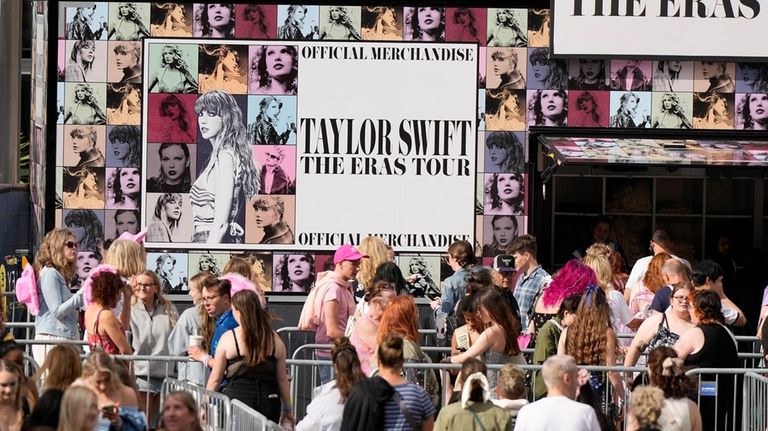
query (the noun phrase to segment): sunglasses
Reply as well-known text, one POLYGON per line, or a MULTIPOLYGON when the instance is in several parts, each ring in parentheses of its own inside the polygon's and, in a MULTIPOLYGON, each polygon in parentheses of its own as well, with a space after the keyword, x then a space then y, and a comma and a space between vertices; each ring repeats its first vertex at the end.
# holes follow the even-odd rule
POLYGON ((272 154, 267 153, 266 156, 270 159, 279 160, 280 157, 278 155, 272 154))
POLYGON ((74 248, 78 248, 78 243, 74 241, 68 241, 63 244, 66 246, 66 247, 71 249, 74 248))

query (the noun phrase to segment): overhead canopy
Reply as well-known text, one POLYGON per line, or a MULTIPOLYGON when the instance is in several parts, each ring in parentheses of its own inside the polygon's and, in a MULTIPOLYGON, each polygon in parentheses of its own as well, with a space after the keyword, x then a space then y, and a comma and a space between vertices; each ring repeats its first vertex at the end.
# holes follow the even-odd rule
POLYGON ((625 164, 703 166, 768 167, 768 145, 767 141, 699 139, 638 139, 607 137, 565 137, 541 135, 537 137, 542 146, 542 150, 559 165, 566 164, 625 164))

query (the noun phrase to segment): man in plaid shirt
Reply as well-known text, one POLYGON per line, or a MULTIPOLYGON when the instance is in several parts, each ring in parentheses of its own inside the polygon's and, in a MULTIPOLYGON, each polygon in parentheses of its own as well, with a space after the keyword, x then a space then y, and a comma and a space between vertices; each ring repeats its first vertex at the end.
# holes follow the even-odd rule
POLYGON ((514 239, 508 247, 508 253, 514 257, 516 270, 520 275, 517 280, 513 294, 519 305, 522 328, 522 333, 526 333, 529 319, 528 320, 529 311, 534 305, 534 301, 537 295, 545 284, 551 277, 539 264, 536 257, 537 249, 536 239, 533 235, 525 234, 514 239))

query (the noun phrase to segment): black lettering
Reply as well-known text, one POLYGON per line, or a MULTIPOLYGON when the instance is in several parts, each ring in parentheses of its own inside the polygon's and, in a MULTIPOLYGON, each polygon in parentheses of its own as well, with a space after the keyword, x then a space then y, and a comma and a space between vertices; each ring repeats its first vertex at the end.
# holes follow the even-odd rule
POLYGON ((724 15, 720 18, 733 18, 735 17, 732 6, 730 0, 720 0, 715 3, 711 17, 719 17, 717 13, 718 12, 718 8, 722 8, 724 15))
POLYGON ((660 9, 660 17, 680 17, 680 9, 681 8, 677 7, 676 0, 661 0, 660 9), (674 9, 674 13, 670 14, 670 9, 674 9))
POLYGON ((758 0, 741 0, 741 5, 752 11, 751 17, 744 14, 744 9, 740 7, 739 10, 739 17, 750 19, 754 19, 759 15, 760 11, 760 4, 758 0))

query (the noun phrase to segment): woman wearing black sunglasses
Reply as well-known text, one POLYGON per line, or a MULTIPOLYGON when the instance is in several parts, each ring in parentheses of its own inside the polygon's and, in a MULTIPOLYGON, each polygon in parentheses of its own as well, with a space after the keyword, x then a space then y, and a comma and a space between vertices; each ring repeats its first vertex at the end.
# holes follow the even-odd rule
MULTIPOLYGON (((36 255, 34 267, 37 281, 37 288, 41 295, 39 299, 39 312, 35 319, 35 340, 46 341, 73 340, 79 339, 76 308, 79 298, 70 292, 70 284, 75 278, 77 274, 76 262, 78 249, 78 245, 75 236, 68 228, 56 228, 46 235, 36 255)), ((34 344, 32 349, 34 357, 38 364, 42 364, 48 351, 55 344, 34 344)))

